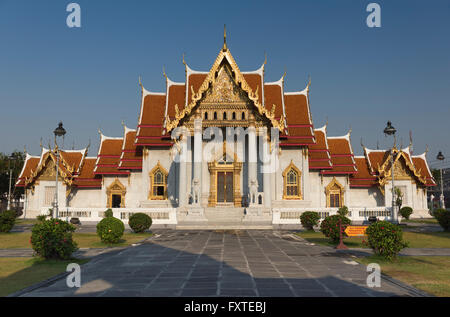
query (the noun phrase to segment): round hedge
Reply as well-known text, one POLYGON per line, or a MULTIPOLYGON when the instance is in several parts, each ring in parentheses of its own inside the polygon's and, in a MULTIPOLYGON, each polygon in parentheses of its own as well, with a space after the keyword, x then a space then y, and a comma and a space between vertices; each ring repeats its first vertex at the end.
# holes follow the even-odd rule
MULTIPOLYGON (((325 236, 330 238, 333 242, 335 242, 339 241, 340 235, 339 224, 339 220, 341 220, 342 229, 343 231, 346 226, 351 224, 351 220, 349 218, 339 215, 334 215, 326 217, 322 222, 321 225, 320 230, 325 236)), ((347 236, 345 232, 342 232, 343 237, 347 236)))
POLYGON ((105 218, 109 217, 113 217, 113 213, 112 209, 108 209, 104 212, 104 216, 105 218))
POLYGON ((123 235, 125 228, 123 222, 119 219, 112 217, 108 217, 101 220, 97 225, 97 234, 100 238, 102 242, 107 243, 118 243, 123 235))
POLYGON ((435 209, 433 213, 434 216, 444 230, 445 231, 450 231, 450 211, 443 209, 435 209))
POLYGON ((374 250, 375 254, 380 255, 389 260, 394 259, 400 251, 409 245, 403 240, 402 231, 399 226, 386 221, 379 221, 372 224, 366 229, 366 234, 368 238, 368 245, 374 250))
POLYGON ((131 216, 128 223, 131 229, 136 233, 144 232, 145 230, 149 229, 152 224, 152 220, 151 217, 146 214, 142 213, 136 213, 131 216))
POLYGON ((302 226, 306 229, 310 231, 313 231, 314 229, 313 227, 318 225, 318 222, 320 219, 319 213, 311 211, 306 211, 301 214, 300 219, 302 226))
POLYGON ((8 233, 14 226, 16 219, 16 212, 13 210, 6 210, 0 213, 0 232, 8 233))
POLYGON ((408 220, 413 212, 413 209, 410 207, 404 206, 406 207, 402 207, 399 212, 402 217, 408 220))
POLYGON ((77 250, 77 245, 72 238, 72 232, 75 231, 75 227, 65 221, 59 219, 51 218, 51 219, 42 221, 33 226, 32 231, 32 235, 30 241, 35 252, 40 256, 47 259, 70 259, 73 252, 77 250))

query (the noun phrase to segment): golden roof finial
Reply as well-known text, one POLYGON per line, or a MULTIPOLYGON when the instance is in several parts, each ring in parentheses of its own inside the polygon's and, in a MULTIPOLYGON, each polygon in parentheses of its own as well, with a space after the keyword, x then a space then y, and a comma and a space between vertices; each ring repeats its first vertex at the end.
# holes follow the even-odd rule
POLYGON ((125 123, 126 122, 122 119, 121 122, 121 124, 124 128, 126 126, 125 123))
POLYGON ((286 75, 287 71, 286 73, 286 65, 284 68, 284 72, 282 76, 282 77, 283 82, 286 75))
POLYGON ((428 144, 426 144, 426 148, 424 153, 427 154, 429 150, 429 148, 428 144))
POLYGON ((377 144, 376 149, 379 150, 379 140, 377 140, 377 144))
POLYGON ((168 78, 165 71, 165 66, 163 66, 163 74, 166 80, 166 82, 168 78))
POLYGON ((98 132, 101 136, 102 134, 100 127, 98 128, 98 132))
POLYGON ((40 148, 43 149, 43 139, 41 136, 40 141, 40 148))
POLYGON ((182 56, 182 62, 186 67, 185 57, 185 53, 183 53, 182 56))
POLYGON ((267 54, 268 53, 264 52, 265 60, 264 61, 264 65, 268 64, 267 63, 267 54))
POLYGON ((224 23, 224 36, 223 34, 224 40, 223 47, 223 51, 226 51, 227 50, 226 37, 226 26, 224 23))
POLYGON ((308 82, 307 87, 306 87, 308 92, 309 92, 309 88, 311 84, 311 77, 309 73, 308 75, 308 82))
POLYGON ((27 154, 26 145, 24 145, 24 154, 26 155, 27 154))
POLYGON ((326 120, 325 127, 329 126, 328 125, 328 116, 326 116, 326 120))
POLYGON ((89 137, 89 142, 86 148, 86 157, 88 152, 88 151, 91 145, 91 140, 89 137))
POLYGON ((351 125, 350 124, 348 134, 351 135, 352 129, 351 125))

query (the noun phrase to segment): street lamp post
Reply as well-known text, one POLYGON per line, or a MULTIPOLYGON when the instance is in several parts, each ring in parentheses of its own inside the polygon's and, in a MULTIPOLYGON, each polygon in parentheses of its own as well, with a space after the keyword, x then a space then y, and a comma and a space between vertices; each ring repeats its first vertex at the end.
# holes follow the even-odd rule
POLYGON ((59 167, 59 149, 57 143, 57 137, 63 136, 66 134, 66 130, 63 128, 63 124, 64 123, 60 122, 57 127, 54 131, 55 139, 55 152, 57 161, 56 162, 56 169, 55 190, 55 198, 53 212, 53 216, 54 218, 58 218, 58 187, 59 167))
MULTIPOLYGON (((391 174, 392 184, 391 182, 392 190, 392 222, 394 223, 398 223, 398 215, 397 211, 395 207, 395 197, 394 176, 394 156, 395 154, 392 147, 391 154, 391 174)), ((387 135, 393 135, 394 137, 394 147, 395 145, 395 136, 396 130, 392 125, 390 121, 388 121, 387 124, 386 128, 384 129, 384 133, 387 135)))
POLYGON ((11 206, 11 192, 12 174, 11 162, 14 158, 15 157, 11 154, 9 157, 9 185, 8 196, 7 209, 10 210, 11 206))
MULTIPOLYGON (((440 204, 442 209, 445 209, 445 202, 443 188, 443 171, 441 166, 440 171, 440 183, 441 191, 440 200, 440 204)), ((442 161, 445 159, 445 158, 441 151, 440 150, 437 156, 437 160, 442 161)))

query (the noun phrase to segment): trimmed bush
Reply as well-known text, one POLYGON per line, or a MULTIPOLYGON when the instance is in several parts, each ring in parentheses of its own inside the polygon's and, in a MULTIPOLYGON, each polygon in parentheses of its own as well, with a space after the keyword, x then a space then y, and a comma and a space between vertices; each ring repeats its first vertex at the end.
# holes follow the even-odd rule
POLYGON ((399 212, 402 217, 408 220, 409 220, 410 216, 413 212, 413 209, 410 207, 405 207, 407 206, 403 207, 402 207, 399 212))
POLYGON ((41 222, 45 221, 47 217, 51 217, 53 213, 53 209, 49 209, 47 214, 42 215, 38 215, 36 218, 37 220, 41 222))
POLYGON ((13 210, 6 210, 0 213, 0 232, 8 233, 14 226, 16 219, 16 212, 13 210))
POLYGON ((102 242, 110 244, 114 243, 118 243, 123 235, 125 228, 123 222, 119 219, 112 217, 106 217, 100 221, 97 225, 97 234, 100 238, 102 242))
POLYGON ((318 225, 318 221, 320 220, 320 217, 318 213, 316 212, 310 211, 306 211, 301 214, 300 219, 302 226, 306 229, 311 231, 314 230, 313 227, 318 225))
POLYGON ((345 206, 343 206, 339 208, 337 212, 339 216, 340 215, 344 217, 346 217, 349 213, 348 208, 345 206))
POLYGON ((450 211, 443 209, 435 209, 433 213, 434 216, 444 230, 445 231, 450 231, 450 211))
POLYGON ((75 230, 75 227, 65 221, 58 219, 53 218, 43 221, 33 226, 32 231, 32 235, 30 241, 36 254, 47 259, 70 259, 73 252, 77 250, 77 245, 72 238, 72 234, 75 230))
MULTIPOLYGON (((346 226, 351 224, 351 220, 349 218, 339 215, 333 215, 325 218, 322 222, 320 227, 320 231, 327 237, 331 239, 334 243, 335 242, 339 241, 340 234, 339 227, 339 220, 341 220, 342 227, 343 231, 346 226)), ((342 232, 343 236, 347 236, 344 231, 343 233, 342 232)))
POLYGON ((136 233, 144 232, 145 230, 149 229, 152 224, 152 220, 151 217, 146 214, 142 213, 136 213, 131 216, 128 223, 132 230, 136 233))
POLYGON ((379 221, 372 224, 366 229, 366 234, 368 238, 368 245, 374 250, 375 254, 382 256, 390 261, 393 260, 402 249, 409 245, 403 240, 402 231, 399 226, 386 221, 379 221))
POLYGON ((113 217, 113 213, 112 209, 107 209, 104 213, 104 217, 106 218, 111 217, 113 217))

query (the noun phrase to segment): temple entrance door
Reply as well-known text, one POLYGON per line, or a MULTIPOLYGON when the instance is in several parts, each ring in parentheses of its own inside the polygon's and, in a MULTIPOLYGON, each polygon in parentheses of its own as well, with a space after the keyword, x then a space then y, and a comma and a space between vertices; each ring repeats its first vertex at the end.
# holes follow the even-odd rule
POLYGON ((234 198, 233 177, 233 172, 217 172, 217 202, 220 203, 232 203, 234 202, 234 198))

